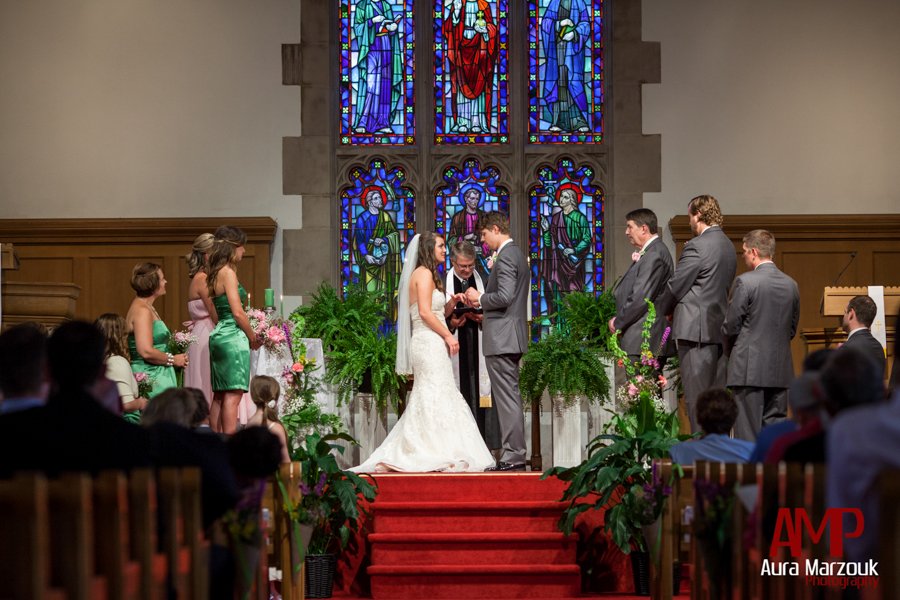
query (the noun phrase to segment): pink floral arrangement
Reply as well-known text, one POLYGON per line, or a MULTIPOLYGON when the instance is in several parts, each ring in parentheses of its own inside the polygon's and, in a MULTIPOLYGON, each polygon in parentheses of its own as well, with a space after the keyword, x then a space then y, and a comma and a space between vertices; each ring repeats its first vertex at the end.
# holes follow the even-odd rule
POLYGON ((184 322, 185 329, 176 331, 171 334, 167 347, 168 352, 175 354, 181 354, 186 352, 191 345, 197 341, 196 337, 192 332, 193 322, 184 322))
POLYGON ((275 313, 253 308, 248 308, 247 313, 251 326, 261 344, 272 353, 282 357, 286 351, 290 356, 290 337, 293 324, 289 321, 275 315, 275 313))
POLYGON ((144 398, 148 398, 152 392, 153 386, 153 381, 146 372, 134 372, 134 378, 138 385, 138 397, 144 398))

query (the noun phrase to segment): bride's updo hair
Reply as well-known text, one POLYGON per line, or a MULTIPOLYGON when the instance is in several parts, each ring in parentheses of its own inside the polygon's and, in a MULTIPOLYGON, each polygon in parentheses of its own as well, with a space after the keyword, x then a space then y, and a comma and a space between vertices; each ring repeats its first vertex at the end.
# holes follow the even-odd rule
POLYGON ((208 278, 207 282, 210 296, 215 296, 215 285, 219 271, 226 266, 230 266, 236 270, 236 253, 238 248, 245 245, 247 238, 246 234, 239 228, 228 226, 220 226, 214 233, 215 240, 209 257, 207 269, 208 278))
POLYGON ((444 237, 430 231, 420 234, 420 237, 416 267, 423 266, 427 268, 431 271, 433 279, 436 289, 443 291, 443 282, 437 271, 438 263, 435 254, 437 240, 444 237))
POLYGON ((215 242, 215 236, 211 233, 203 233, 195 239, 192 248, 191 253, 185 256, 188 264, 188 277, 192 278, 205 267, 206 257, 212 250, 215 242))

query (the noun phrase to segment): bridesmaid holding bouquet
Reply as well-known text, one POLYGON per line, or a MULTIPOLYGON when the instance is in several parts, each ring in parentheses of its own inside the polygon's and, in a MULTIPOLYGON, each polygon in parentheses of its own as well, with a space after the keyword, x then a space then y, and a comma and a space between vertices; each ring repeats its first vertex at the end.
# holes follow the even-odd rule
POLYGON ((204 233, 197 237, 193 244, 191 253, 186 256, 191 281, 188 292, 188 312, 192 323, 191 331, 196 341, 190 345, 187 351, 189 364, 184 373, 184 386, 201 390, 208 404, 211 404, 213 396, 211 381, 209 343, 209 336, 218 320, 217 315, 208 291, 207 278, 208 257, 214 246, 215 236, 210 233, 204 233))
POLYGON ((150 399, 165 390, 177 386, 175 367, 182 368, 190 364, 187 355, 168 353, 167 348, 171 334, 154 307, 155 300, 166 293, 166 281, 161 267, 154 263, 141 263, 134 267, 130 283, 136 294, 125 317, 128 333, 128 347, 131 358, 131 368, 134 373, 146 372, 153 382, 153 390, 149 395, 150 399))
POLYGON ((243 393, 249 389, 250 371, 250 348, 256 349, 260 346, 244 308, 247 302, 247 291, 239 284, 236 269, 245 252, 246 234, 238 228, 223 226, 216 229, 214 246, 209 261, 207 280, 208 289, 219 321, 210 335, 209 344, 213 401, 210 410, 210 424, 215 432, 232 434, 237 430, 238 409, 243 393))

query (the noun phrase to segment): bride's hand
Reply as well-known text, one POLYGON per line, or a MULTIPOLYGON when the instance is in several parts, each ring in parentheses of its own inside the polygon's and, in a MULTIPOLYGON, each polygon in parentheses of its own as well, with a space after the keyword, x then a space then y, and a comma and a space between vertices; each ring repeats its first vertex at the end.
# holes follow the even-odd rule
POLYGON ((451 334, 444 338, 445 343, 448 347, 449 355, 452 356, 459 352, 459 343, 457 339, 451 334))

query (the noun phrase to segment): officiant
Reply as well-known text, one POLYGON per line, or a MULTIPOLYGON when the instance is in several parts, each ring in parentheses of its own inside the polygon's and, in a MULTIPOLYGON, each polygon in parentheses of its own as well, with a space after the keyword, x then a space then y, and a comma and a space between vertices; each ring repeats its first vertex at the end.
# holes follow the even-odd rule
MULTIPOLYGON (((460 302, 447 320, 449 329, 459 340, 459 353, 451 357, 456 383, 471 409, 479 430, 489 450, 501 448, 498 417, 491 401, 490 382, 482 350, 481 325, 483 317, 481 312, 460 302)), ((484 293, 484 281, 475 269, 476 261, 475 247, 469 241, 457 241, 451 247, 451 260, 452 268, 447 271, 445 288, 448 298, 474 287, 480 292, 484 293)))

